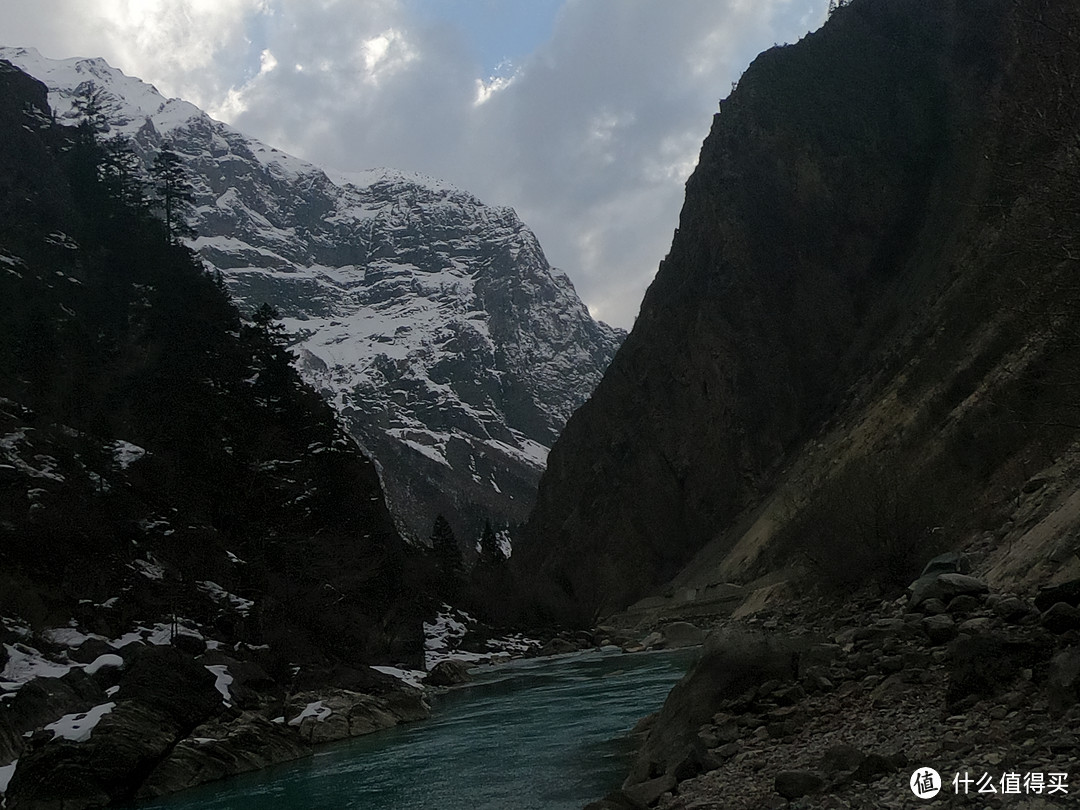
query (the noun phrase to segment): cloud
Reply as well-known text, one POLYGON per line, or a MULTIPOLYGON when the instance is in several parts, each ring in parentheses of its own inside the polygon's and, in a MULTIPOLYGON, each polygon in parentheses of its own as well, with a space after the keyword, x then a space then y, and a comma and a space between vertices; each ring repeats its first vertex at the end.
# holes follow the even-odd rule
POLYGON ((101 55, 127 72, 157 84, 163 92, 184 97, 264 141, 329 167, 346 171, 385 165, 437 175, 469 190, 489 202, 514 206, 536 233, 552 261, 566 271, 595 315, 625 327, 633 321, 645 288, 670 245, 687 179, 719 101, 756 53, 776 42, 792 41, 823 20, 827 0, 565 0, 548 39, 493 77, 487 74, 468 34, 446 18, 419 17, 411 0, 38 0, 34 3, 0 0, 12 45, 38 45, 48 56, 101 55))

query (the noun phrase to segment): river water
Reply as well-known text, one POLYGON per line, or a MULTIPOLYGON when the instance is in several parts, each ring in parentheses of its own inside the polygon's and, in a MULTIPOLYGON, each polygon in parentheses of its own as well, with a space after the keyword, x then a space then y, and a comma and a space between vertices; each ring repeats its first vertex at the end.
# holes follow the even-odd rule
POLYGON ((669 690, 694 660, 696 651, 626 655, 593 653, 554 660, 519 662, 482 674, 476 686, 437 697, 432 718, 317 750, 313 757, 196 788, 151 804, 140 805, 140 810, 265 810, 535 810, 576 810, 618 786, 627 773, 632 748, 625 735, 641 717, 660 708, 669 690))

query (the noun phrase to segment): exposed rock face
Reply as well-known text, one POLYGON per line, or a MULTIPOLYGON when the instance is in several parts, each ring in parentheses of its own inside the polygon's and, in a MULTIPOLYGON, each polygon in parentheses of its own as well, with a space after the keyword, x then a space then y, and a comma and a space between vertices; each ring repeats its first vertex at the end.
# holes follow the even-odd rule
POLYGON ((21 686, 14 700, 0 705, 0 763, 19 759, 6 792, 0 792, 10 808, 76 810, 160 796, 207 782, 305 756, 318 744, 337 741, 427 717, 431 711, 422 692, 370 669, 369 677, 357 669, 348 681, 358 688, 373 688, 374 694, 323 685, 289 696, 255 662, 238 660, 213 651, 197 658, 174 647, 133 642, 111 657, 121 662, 117 667, 74 668, 62 678, 35 678, 21 686))
POLYGON ((445 687, 458 685, 470 681, 471 677, 468 672, 468 667, 461 661, 444 661, 437 664, 425 678, 425 683, 432 686, 440 686, 445 687))
POLYGON ((803 41, 759 55, 716 116, 688 188, 679 228, 631 332, 592 398, 571 419, 552 452, 516 563, 537 585, 539 609, 555 616, 588 623, 672 579, 696 552, 697 580, 688 568, 672 586, 744 581, 806 553, 827 580, 870 575, 895 587, 912 581, 910 548, 977 529, 995 506, 999 487, 1018 490, 1029 476, 1021 460, 1037 446, 1063 451, 1076 429, 1040 432, 1004 425, 1076 424, 1068 398, 1053 395, 1052 380, 1070 380, 1076 365, 1075 327, 1038 314, 1066 310, 1054 301, 1077 293, 1060 257, 1075 256, 1076 213, 1066 190, 1076 180, 1071 141, 1077 110, 1045 90, 1047 82, 1070 88, 1077 77, 1076 47, 1055 31, 1073 31, 1069 4, 1040 0, 1037 11, 1018 12, 1007 3, 916 0, 909 2, 853 2, 803 41), (889 528, 872 536, 859 527, 886 522, 889 528), (1063 217, 1070 223, 1052 231, 1045 223, 1063 217))
POLYGON ((795 648, 790 640, 769 639, 762 634, 733 630, 716 633, 707 640, 705 655, 671 691, 639 754, 624 789, 664 776, 673 777, 677 768, 689 757, 693 758, 700 743, 695 736, 698 728, 712 718, 722 705, 765 683, 778 684, 794 680, 797 674, 795 648))
MULTIPOLYGON (((117 699, 105 704, 99 718, 80 734, 43 731, 32 737, 27 751, 23 752, 7 793, 8 808, 81 808, 98 807, 133 797, 141 778, 181 739, 202 722, 221 709, 222 699, 209 672, 183 653, 167 647, 150 647, 134 651, 122 678, 117 699)), ((66 725, 78 727, 74 715, 65 715, 73 720, 66 725)))
POLYGON ((228 776, 255 770, 275 764, 300 758, 311 753, 311 748, 291 728, 275 723, 256 713, 246 712, 231 720, 215 719, 196 728, 190 736, 180 741, 156 767, 138 791, 139 798, 154 798, 228 776))
POLYGON ((303 375, 322 392, 343 417, 352 433, 378 459, 392 508, 414 536, 427 539, 435 514, 444 511, 460 535, 465 527, 477 537, 486 516, 496 523, 518 523, 527 516, 548 450, 568 418, 594 388, 624 335, 592 319, 566 276, 549 265, 535 237, 511 209, 487 206, 471 195, 434 179, 387 170, 331 177, 317 167, 266 146, 212 119, 187 102, 162 97, 155 89, 108 66, 102 59, 51 61, 31 50, 10 48, 0 54, 50 86, 50 100, 61 119, 70 114, 74 90, 88 81, 105 91, 114 131, 131 135, 140 151, 148 154, 168 139, 194 177, 196 206, 192 223, 199 235, 192 245, 210 267, 220 269, 241 306, 250 309, 268 301, 284 315, 303 375))

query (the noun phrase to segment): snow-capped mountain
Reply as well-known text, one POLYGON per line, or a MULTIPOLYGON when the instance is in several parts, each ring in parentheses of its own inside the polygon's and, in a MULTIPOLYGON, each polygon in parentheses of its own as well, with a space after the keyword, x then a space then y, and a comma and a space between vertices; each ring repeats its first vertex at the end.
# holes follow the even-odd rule
POLYGON ((512 209, 487 206, 468 193, 431 178, 386 169, 338 176, 249 138, 181 100, 164 98, 155 88, 96 59, 49 60, 32 49, 0 48, 0 56, 47 84, 58 119, 74 118, 73 97, 90 82, 103 92, 113 132, 127 135, 147 160, 167 141, 186 163, 195 187, 196 205, 191 223, 199 235, 190 244, 210 267, 221 271, 238 303, 250 310, 267 301, 281 312, 305 377, 320 389, 379 463, 393 511, 411 536, 425 539, 436 513, 443 512, 458 531, 476 531, 485 519, 508 524, 525 518, 549 449, 569 416, 593 391, 624 334, 592 319, 566 275, 550 267, 537 240, 512 209))

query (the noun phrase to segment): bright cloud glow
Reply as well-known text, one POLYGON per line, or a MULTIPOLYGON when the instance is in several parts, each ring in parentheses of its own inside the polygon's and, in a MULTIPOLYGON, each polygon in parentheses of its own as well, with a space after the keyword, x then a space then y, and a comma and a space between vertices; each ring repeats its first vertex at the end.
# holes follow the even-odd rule
POLYGON ((436 15, 419 16, 417 0, 34 0, 0 0, 7 45, 37 46, 47 57, 99 56, 271 144, 342 172, 386 165, 442 177, 494 204, 512 205, 537 234, 551 260, 566 271, 596 316, 629 327, 648 283, 669 246, 682 203, 684 185, 718 105, 756 53, 778 42, 792 42, 823 21, 828 0, 565 0, 540 37, 512 36, 515 10, 511 3, 499 4, 501 40, 486 50, 498 52, 505 41, 529 41, 532 53, 507 54, 514 66, 485 67, 476 45, 486 16, 447 5, 436 15))

